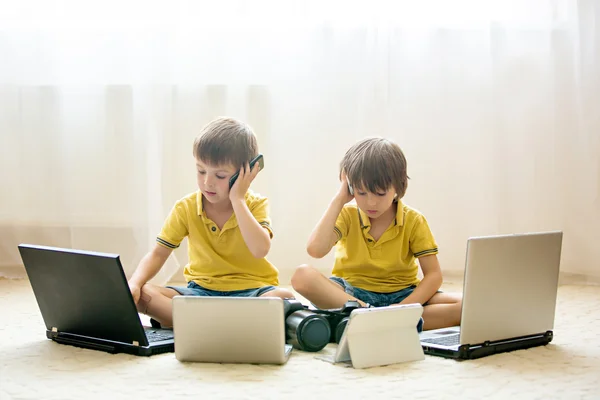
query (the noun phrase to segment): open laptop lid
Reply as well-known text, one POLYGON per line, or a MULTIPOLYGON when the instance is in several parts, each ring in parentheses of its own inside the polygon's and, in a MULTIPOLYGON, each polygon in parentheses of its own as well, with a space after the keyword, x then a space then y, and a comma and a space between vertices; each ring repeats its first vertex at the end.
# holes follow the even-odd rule
POLYGON ((285 328, 283 300, 278 298, 212 297, 174 296, 173 301, 173 327, 176 340, 175 347, 176 358, 181 361, 217 362, 230 363, 284 363, 292 347, 285 344, 285 328))
POLYGON ((417 326, 424 308, 419 304, 409 304, 374 308, 362 308, 353 310, 339 344, 333 362, 351 361, 354 368, 366 368, 370 367, 424 359, 424 354, 420 344, 417 326))
POLYGON ((552 232, 506 235, 470 238, 468 242, 464 284, 460 344, 476 344, 543 333, 553 330, 562 242, 562 232, 552 232))
POLYGON ((25 244, 18 246, 27 273, 47 329, 51 331, 132 344, 136 343, 146 347, 148 343, 127 283, 118 255, 25 244))

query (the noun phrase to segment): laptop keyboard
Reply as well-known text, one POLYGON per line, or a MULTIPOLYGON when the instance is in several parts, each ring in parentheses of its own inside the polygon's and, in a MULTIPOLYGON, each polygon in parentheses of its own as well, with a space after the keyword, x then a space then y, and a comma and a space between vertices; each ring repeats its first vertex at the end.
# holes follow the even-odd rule
POLYGON ((447 346, 454 346, 459 344, 459 339, 460 335, 461 334, 457 333, 455 334, 442 336, 434 338, 422 339, 421 342, 447 346))
POLYGON ((158 331, 154 330, 147 330, 145 331, 148 342, 156 342, 165 340, 169 340, 174 338, 173 332, 168 330, 162 330, 158 331))

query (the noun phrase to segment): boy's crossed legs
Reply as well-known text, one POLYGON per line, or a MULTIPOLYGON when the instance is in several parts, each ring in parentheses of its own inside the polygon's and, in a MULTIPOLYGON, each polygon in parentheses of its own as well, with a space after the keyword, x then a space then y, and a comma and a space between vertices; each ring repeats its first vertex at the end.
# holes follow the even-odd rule
MULTIPOLYGON (((329 279, 312 266, 304 265, 298 267, 292 278, 292 285, 296 291, 305 297, 316 306, 323 309, 341 308, 348 300, 355 300, 364 306, 373 298, 380 297, 394 298, 394 294, 399 299, 407 297, 414 288, 408 288, 398 292, 387 294, 380 294, 352 287, 346 282, 339 278, 329 279)), ((428 330, 460 325, 462 300, 460 295, 437 292, 425 303, 423 312, 424 330, 428 330)), ((380 306, 389 304, 378 304, 374 301, 371 305, 380 306)))
POLYGON ((221 295, 241 297, 270 297, 291 298, 295 296, 288 290, 272 286, 268 286, 261 288, 226 292, 214 291, 203 288, 192 281, 189 283, 187 288, 177 287, 164 287, 146 283, 141 290, 140 298, 137 304, 137 311, 149 316, 159 322, 162 327, 172 327, 173 323, 172 304, 173 297, 179 295, 206 296, 217 296, 221 295))

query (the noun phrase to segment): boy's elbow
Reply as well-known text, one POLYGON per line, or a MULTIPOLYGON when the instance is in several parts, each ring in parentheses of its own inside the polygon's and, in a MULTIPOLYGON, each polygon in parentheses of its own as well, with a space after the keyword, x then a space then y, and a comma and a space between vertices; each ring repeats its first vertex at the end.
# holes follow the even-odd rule
POLYGON ((328 253, 326 253, 321 250, 310 244, 307 247, 307 252, 311 257, 316 258, 322 258, 328 253))
POLYGON ((261 246, 250 249, 251 253, 256 259, 265 258, 270 250, 270 239, 267 243, 261 246))
POLYGON ((253 257, 258 259, 265 258, 267 256, 268 252, 264 251, 254 251, 256 252, 252 252, 253 257))

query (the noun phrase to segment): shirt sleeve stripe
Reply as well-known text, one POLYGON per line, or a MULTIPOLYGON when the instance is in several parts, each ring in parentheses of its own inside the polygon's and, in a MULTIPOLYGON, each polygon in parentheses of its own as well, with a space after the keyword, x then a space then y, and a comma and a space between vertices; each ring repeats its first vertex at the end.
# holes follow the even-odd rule
POLYGON ((157 237, 156 240, 158 243, 166 247, 171 249, 175 249, 179 247, 179 245, 175 245, 168 242, 164 240, 159 237, 157 237))
POLYGON ((264 221, 258 223, 260 224, 260 225, 268 230, 271 238, 273 238, 273 232, 272 228, 268 222, 264 221))
POLYGON ((438 253, 438 248, 433 248, 435 249, 430 249, 415 253, 414 252, 414 256, 418 258, 419 257, 424 256, 422 255, 434 254, 438 253))
POLYGON ((338 229, 340 228, 334 227, 334 232, 336 233, 337 237, 337 238, 336 242, 342 239, 342 235, 343 236, 340 230, 338 229))

